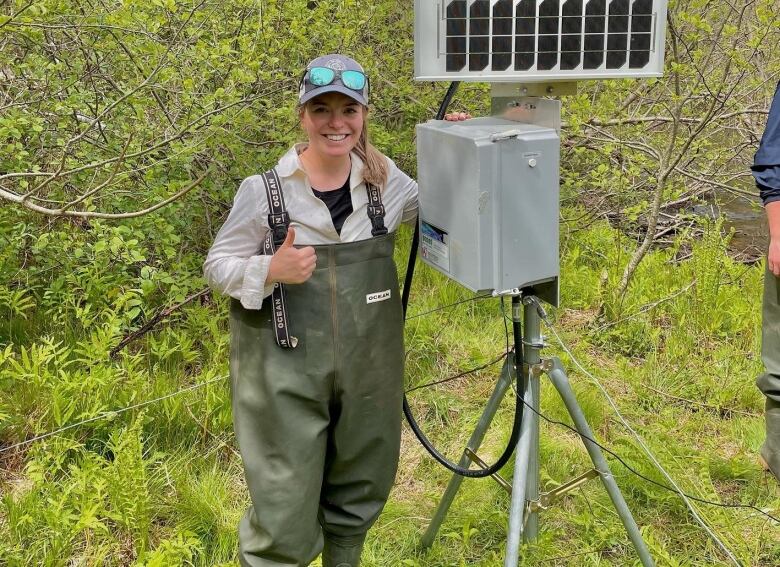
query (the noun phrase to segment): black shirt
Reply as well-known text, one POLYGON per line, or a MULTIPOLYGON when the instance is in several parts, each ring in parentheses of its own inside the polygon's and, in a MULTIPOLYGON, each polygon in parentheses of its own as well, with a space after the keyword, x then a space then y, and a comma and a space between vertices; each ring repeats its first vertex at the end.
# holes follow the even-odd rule
POLYGON ((353 211, 350 188, 350 177, 348 176, 343 186, 338 189, 327 191, 322 191, 312 188, 314 195, 323 201, 328 208, 330 212, 333 224, 336 231, 339 235, 346 219, 353 211))

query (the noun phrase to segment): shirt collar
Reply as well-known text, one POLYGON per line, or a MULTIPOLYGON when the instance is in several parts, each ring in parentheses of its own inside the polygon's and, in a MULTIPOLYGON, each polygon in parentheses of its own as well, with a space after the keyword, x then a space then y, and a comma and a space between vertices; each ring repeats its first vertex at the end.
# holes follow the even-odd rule
MULTIPOLYGON (((277 172, 280 177, 290 177, 299 172, 303 175, 305 174, 298 154, 308 145, 305 142, 296 144, 292 147, 281 157, 277 166, 277 172)), ((350 183, 350 191, 363 182, 363 174, 364 163, 354 151, 350 153, 351 162, 350 183)))

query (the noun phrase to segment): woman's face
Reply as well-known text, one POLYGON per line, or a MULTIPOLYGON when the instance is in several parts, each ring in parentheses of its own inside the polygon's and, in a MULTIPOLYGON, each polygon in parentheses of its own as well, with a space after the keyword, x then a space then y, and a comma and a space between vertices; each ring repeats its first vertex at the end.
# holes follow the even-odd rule
POLYGON ((318 96, 307 103, 301 112, 301 124, 308 136, 309 144, 307 151, 314 151, 322 157, 330 158, 348 155, 357 143, 362 132, 364 121, 364 107, 353 99, 340 93, 331 92, 318 96))

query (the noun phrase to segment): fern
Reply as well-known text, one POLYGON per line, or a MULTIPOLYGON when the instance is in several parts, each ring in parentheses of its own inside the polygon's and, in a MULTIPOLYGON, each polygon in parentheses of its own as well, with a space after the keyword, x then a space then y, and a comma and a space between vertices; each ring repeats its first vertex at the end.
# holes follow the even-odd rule
POLYGON ((137 556, 147 548, 152 514, 148 491, 147 470, 143 452, 144 448, 142 437, 145 412, 141 412, 130 426, 110 438, 109 447, 114 457, 106 489, 109 499, 110 517, 133 538, 133 547, 137 556))

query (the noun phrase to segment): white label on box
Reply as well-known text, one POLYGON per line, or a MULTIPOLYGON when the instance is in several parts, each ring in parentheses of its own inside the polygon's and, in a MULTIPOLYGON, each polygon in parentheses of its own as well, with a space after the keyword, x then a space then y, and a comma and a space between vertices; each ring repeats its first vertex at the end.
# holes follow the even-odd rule
POLYGON ((449 238, 448 233, 424 221, 421 221, 421 254, 423 259, 448 273, 450 272, 449 251, 449 238))

